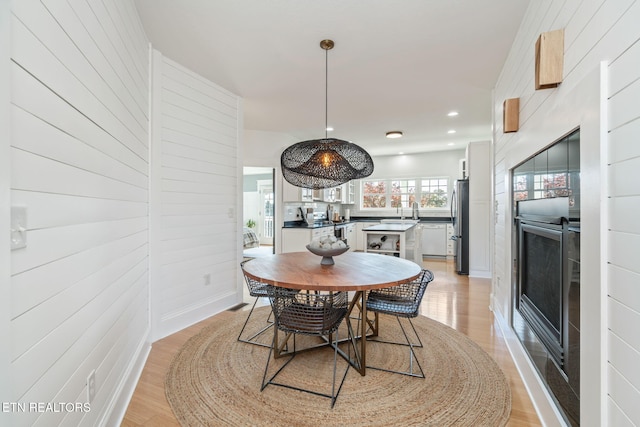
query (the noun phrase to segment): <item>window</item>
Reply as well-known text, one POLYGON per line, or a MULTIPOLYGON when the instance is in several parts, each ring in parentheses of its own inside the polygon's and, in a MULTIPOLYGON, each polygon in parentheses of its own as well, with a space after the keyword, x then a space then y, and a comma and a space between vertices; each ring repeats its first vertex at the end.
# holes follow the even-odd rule
POLYGON ((419 208, 438 208, 447 207, 448 203, 448 179, 440 178, 436 179, 432 178, 422 179, 419 208))
POLYGON ((362 206, 365 208, 385 208, 387 204, 386 203, 387 196, 386 191, 387 186, 385 181, 364 181, 362 188, 362 206))
POLYGON ((362 196, 361 203, 362 209, 388 209, 411 208, 414 202, 417 202, 420 209, 441 208, 446 208, 448 205, 448 178, 434 178, 396 179, 374 180, 362 180, 362 196))

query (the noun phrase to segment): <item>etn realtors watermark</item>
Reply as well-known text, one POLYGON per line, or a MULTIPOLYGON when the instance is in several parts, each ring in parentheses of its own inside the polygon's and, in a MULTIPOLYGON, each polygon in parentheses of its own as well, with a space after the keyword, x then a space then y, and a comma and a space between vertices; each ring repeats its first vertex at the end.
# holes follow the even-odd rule
POLYGON ((61 413, 84 412, 90 412, 91 407, 90 403, 76 402, 2 402, 2 413, 61 413))

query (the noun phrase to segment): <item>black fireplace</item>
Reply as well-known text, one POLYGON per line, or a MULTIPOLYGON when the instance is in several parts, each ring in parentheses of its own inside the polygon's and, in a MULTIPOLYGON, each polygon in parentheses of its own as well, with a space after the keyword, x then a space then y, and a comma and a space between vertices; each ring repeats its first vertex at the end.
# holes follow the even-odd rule
POLYGON ((547 388, 551 393, 568 424, 575 427, 580 424, 580 200, 580 133, 579 129, 568 134, 512 169, 512 195, 514 215, 512 249, 513 258, 512 283, 512 310, 511 323, 514 331, 547 388))
POLYGON ((518 292, 517 309, 523 318, 545 346, 554 363, 563 371, 565 363, 565 355, 568 351, 568 344, 567 340, 569 279, 568 274, 568 245, 569 209, 568 197, 520 201, 517 206, 518 254, 518 292))

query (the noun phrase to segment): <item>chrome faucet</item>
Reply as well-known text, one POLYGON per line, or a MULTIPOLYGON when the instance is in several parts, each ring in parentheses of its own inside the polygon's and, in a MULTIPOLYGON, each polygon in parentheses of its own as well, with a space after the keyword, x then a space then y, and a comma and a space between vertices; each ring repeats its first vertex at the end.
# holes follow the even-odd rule
POLYGON ((404 220, 403 208, 401 204, 397 206, 396 213, 400 213, 400 219, 403 220, 404 220))

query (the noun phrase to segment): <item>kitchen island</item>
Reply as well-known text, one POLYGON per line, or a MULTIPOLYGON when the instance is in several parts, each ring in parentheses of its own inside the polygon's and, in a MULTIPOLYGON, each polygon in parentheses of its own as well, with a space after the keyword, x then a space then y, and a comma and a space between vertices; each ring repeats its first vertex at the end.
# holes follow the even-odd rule
POLYGON ((394 256, 410 260, 420 264, 422 261, 422 256, 420 248, 420 239, 417 232, 418 229, 417 222, 386 222, 368 227, 363 229, 365 246, 363 251, 394 256))

